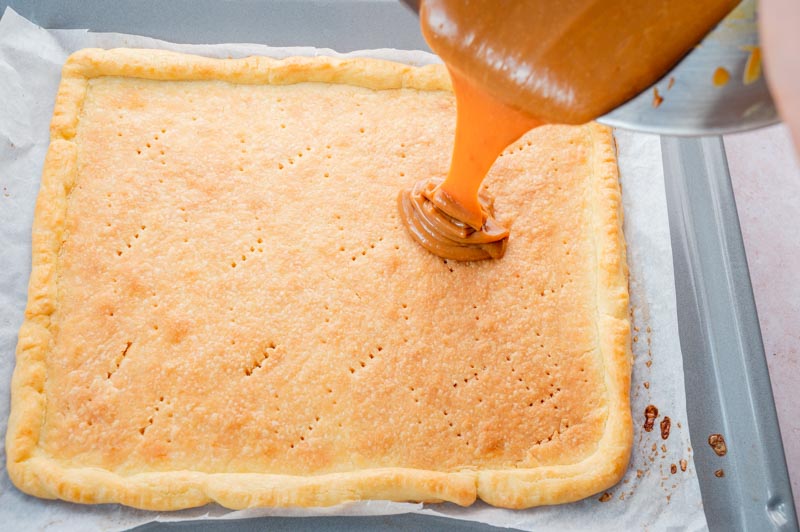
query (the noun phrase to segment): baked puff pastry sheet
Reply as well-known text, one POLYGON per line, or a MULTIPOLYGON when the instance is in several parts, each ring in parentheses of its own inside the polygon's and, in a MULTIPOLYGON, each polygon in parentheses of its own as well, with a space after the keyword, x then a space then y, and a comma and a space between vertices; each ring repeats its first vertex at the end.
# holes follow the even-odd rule
POLYGON ((512 230, 504 259, 463 264, 434 257, 411 240, 397 218, 396 194, 419 179, 446 175, 454 136, 455 104, 444 66, 415 67, 371 59, 304 58, 219 60, 152 50, 88 50, 74 53, 63 68, 33 228, 33 263, 25 321, 20 330, 7 441, 8 472, 18 488, 32 495, 84 503, 119 503, 145 509, 170 510, 217 502, 232 509, 259 506, 321 506, 362 499, 450 501, 467 506, 478 498, 500 507, 519 508, 575 501, 616 483, 626 469, 632 438, 629 393, 631 364, 626 259, 615 148, 610 130, 599 125, 542 127, 528 133, 500 156, 485 183, 495 198, 495 216, 512 230))

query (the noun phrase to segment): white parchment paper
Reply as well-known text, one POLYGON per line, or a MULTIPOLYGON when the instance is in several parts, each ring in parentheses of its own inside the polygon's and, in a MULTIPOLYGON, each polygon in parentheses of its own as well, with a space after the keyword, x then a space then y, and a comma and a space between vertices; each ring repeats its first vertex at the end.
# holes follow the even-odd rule
MULTIPOLYGON (((632 388, 632 404, 635 426, 634 448, 629 469, 622 482, 601 496, 597 496, 573 504, 519 511, 496 509, 479 502, 466 509, 450 504, 436 505, 404 504, 379 501, 361 502, 320 509, 263 509, 232 512, 215 505, 185 511, 159 514, 112 505, 83 506, 59 501, 43 501, 23 494, 12 485, 5 470, 5 446, 0 454, 0 528, 8 525, 17 530, 112 530, 125 529, 156 520, 253 517, 267 515, 295 516, 316 515, 381 515, 418 512, 529 530, 699 530, 707 528, 688 434, 681 353, 678 336, 674 282, 659 137, 617 131, 618 153, 622 179, 631 292, 635 363, 632 388), (646 405, 655 404, 660 412, 654 431, 642 430, 646 405), (668 439, 662 439, 658 424, 665 415, 671 417, 672 427, 668 439), (686 460, 686 471, 681 470, 681 460, 686 460)), ((160 48, 217 57, 316 55, 339 55, 329 49, 279 48, 251 44, 179 45, 138 36, 91 33, 85 30, 43 30, 7 8, 0 22, 0 428, 4 436, 9 408, 9 391, 18 330, 23 318, 30 267, 30 237, 34 206, 48 140, 48 128, 62 65, 69 53, 84 47, 127 47, 160 48)), ((344 54, 376 57, 416 64, 436 62, 436 56, 420 51, 373 50, 344 54)))

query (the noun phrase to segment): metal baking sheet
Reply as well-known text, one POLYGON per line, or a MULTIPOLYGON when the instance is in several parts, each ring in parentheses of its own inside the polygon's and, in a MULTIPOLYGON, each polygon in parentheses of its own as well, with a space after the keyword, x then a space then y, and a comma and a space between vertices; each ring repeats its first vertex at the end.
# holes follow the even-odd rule
MULTIPOLYGON (((737 214, 721 138, 691 139, 664 138, 662 142, 679 314, 679 325, 686 377, 688 415, 705 510, 711 530, 799 530, 792 496, 737 214), (709 434, 723 432, 730 447, 726 457, 717 457, 705 442, 709 434), (725 469, 724 478, 715 478, 714 470, 725 469)), ((140 34, 177 42, 207 43, 228 42, 266 42, 278 46, 302 45, 334 48, 341 52, 369 48, 428 49, 419 32, 417 18, 400 3, 389 0, 121 0, 111 3, 104 0, 0 0, 0 13, 7 5, 37 24, 50 28, 84 28, 140 34)), ((140 530, 252 530, 268 528, 275 530, 358 530, 387 529, 492 530, 484 525, 421 515, 403 515, 380 517, 346 518, 265 518, 249 520, 144 525, 140 530)))
POLYGON ((799 530, 792 495, 738 217, 723 145, 721 138, 684 138, 664 137, 662 145, 677 297, 679 330, 683 355, 689 424, 705 510, 711 530, 799 530), (708 434, 722 433, 728 444, 728 455, 718 458, 707 443, 708 434), (714 471, 724 469, 724 478, 715 478, 714 471))

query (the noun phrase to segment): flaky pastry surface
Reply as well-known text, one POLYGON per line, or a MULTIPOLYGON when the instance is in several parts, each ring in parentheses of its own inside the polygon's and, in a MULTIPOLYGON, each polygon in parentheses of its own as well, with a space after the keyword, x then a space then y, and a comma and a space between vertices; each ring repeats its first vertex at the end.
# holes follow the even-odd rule
POLYGON ((330 505, 357 499, 445 500, 467 505, 480 498, 494 505, 516 508, 573 501, 602 490, 619 480, 627 464, 632 436, 629 401, 630 363, 627 278, 618 176, 611 130, 598 125, 537 128, 508 149, 486 179, 499 220, 512 228, 505 258, 468 264, 442 261, 413 242, 398 221, 395 195, 418 179, 446 174, 452 145, 456 106, 442 66, 415 67, 368 59, 311 58, 216 60, 155 50, 78 51, 64 65, 33 227, 33 264, 25 320, 20 331, 7 442, 9 475, 20 489, 35 496, 87 503, 113 502, 162 511, 216 502, 229 507, 330 505))

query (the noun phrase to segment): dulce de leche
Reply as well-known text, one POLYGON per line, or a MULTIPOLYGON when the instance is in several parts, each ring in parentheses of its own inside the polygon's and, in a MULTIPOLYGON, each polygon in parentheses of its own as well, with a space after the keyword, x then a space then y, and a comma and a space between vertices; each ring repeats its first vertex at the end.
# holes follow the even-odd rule
POLYGON ((694 46, 739 0, 554 0, 503 2, 492 0, 422 0, 420 15, 422 32, 430 47, 446 62, 453 84, 457 108, 455 141, 450 169, 445 179, 433 182, 427 177, 413 189, 401 192, 398 200, 401 216, 414 239, 428 250, 446 259, 473 260, 501 257, 509 234, 493 216, 491 200, 481 193, 481 183, 499 154, 528 130, 547 123, 581 124, 603 115, 651 85, 694 46))

